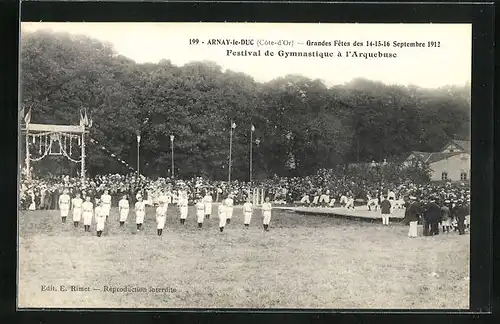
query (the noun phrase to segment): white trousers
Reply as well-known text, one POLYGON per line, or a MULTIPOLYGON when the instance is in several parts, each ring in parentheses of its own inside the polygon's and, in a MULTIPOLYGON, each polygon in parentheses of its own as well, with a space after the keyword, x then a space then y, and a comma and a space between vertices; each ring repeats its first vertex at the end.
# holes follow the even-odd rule
POLYGON ((336 201, 335 197, 334 199, 333 197, 330 201, 329 205, 330 207, 334 207, 334 205, 336 201))
POLYGON ((111 207, 110 204, 103 204, 103 212, 105 216, 109 216, 110 215, 110 211, 111 207))
POLYGON ((232 207, 228 207, 227 209, 226 207, 226 219, 231 219, 233 214, 233 209, 232 207))
POLYGON ((354 210, 354 199, 351 199, 347 200, 345 207, 346 208, 351 208, 351 206, 354 210))
POLYGON ((188 206, 181 206, 179 207, 180 217, 182 219, 186 219, 188 214, 188 206))
POLYGON ((225 213, 221 213, 220 215, 219 213, 219 227, 225 227, 226 225, 226 215, 225 213))
POLYGON ((83 217, 84 225, 89 225, 90 227, 92 220, 93 212, 83 212, 83 217))
POLYGON ((166 216, 158 216, 157 219, 157 229, 163 229, 166 221, 166 216))
POLYGON ((78 222, 81 220, 82 213, 82 209, 80 208, 74 208, 72 213, 73 215, 73 221, 78 222))
POLYGON ((252 212, 244 212, 244 224, 250 224, 252 215, 252 212))
POLYGON ((67 217, 69 213, 69 208, 67 207, 62 207, 60 211, 61 217, 67 217))
POLYGON ((211 215, 212 211, 212 204, 210 203, 208 203, 204 205, 204 211, 205 215, 211 215))
POLYGON ((197 211, 197 222, 199 223, 203 223, 204 217, 205 217, 204 212, 202 209, 201 211, 197 211))
POLYGON ((136 224, 142 224, 144 221, 145 216, 145 212, 143 211, 136 211, 136 224))
POLYGON ((304 204, 307 203, 309 204, 310 203, 309 196, 304 196, 300 201, 300 203, 304 204))
POLYGON ((129 210, 124 210, 120 211, 120 220, 121 222, 125 222, 127 220, 129 212, 129 210))
POLYGON ((320 198, 319 202, 322 203, 323 203, 323 202, 328 204, 330 200, 330 197, 326 195, 322 195, 320 198))
POLYGON ((271 218, 271 212, 269 211, 264 211, 263 214, 263 224, 265 225, 269 225, 271 218))
POLYGON ((389 225, 389 220, 390 214, 381 214, 382 217, 382 221, 383 225, 389 225))
POLYGON ((104 215, 102 216, 98 216, 96 219, 97 224, 96 226, 96 230, 98 231, 102 231, 104 228, 105 221, 105 217, 104 215))
POLYGON ((318 204, 319 198, 319 196, 314 196, 312 204, 316 204, 314 205, 318 204))
POLYGON ((417 237, 417 221, 411 221, 409 224, 409 228, 408 237, 417 237))

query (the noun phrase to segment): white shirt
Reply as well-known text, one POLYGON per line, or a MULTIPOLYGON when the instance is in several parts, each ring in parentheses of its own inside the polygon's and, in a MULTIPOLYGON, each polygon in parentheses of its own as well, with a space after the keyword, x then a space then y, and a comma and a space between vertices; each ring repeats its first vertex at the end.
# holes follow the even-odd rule
POLYGON ((264 202, 262 206, 262 210, 265 212, 270 212, 272 210, 272 206, 270 202, 264 202))
POLYGON ((213 199, 211 195, 206 195, 203 200, 204 200, 204 203, 207 204, 212 203, 213 199))
POLYGON ((160 206, 156 208, 156 216, 159 217, 165 217, 167 212, 167 208, 163 206, 160 206))
POLYGON ((144 212, 145 210, 145 202, 143 201, 137 201, 135 204, 135 208, 136 212, 144 212))
POLYGON ((89 201, 90 202, 84 201, 86 202, 83 202, 82 206, 83 212, 93 212, 93 203, 89 201))
POLYGON ((232 208, 233 207, 233 203, 234 203, 232 198, 227 198, 226 200, 226 204, 228 208, 232 208))
POLYGON ((204 212, 204 203, 201 201, 200 201, 196 203, 196 208, 198 212, 204 212))
POLYGON ((245 204, 244 202, 243 208, 244 212, 252 212, 253 205, 251 204, 253 203, 247 202, 245 204))
POLYGON ((104 205, 110 205, 111 203, 111 196, 108 194, 104 194, 101 196, 101 200, 104 205))
POLYGON ((159 202, 162 203, 169 203, 169 198, 166 194, 162 194, 159 198, 159 202))
POLYGON ((83 200, 80 198, 73 198, 72 201, 73 209, 80 209, 82 208, 83 200))
POLYGON ((180 198, 179 196, 178 202, 178 206, 180 207, 184 207, 188 206, 188 202, 187 197, 181 196, 180 198))
POLYGON ((129 201, 126 199, 121 199, 119 202, 119 209, 122 210, 124 209, 127 210, 129 209, 129 201))
POLYGON ((69 208, 70 200, 71 200, 69 195, 65 194, 64 194, 59 197, 59 203, 60 207, 65 207, 69 208))

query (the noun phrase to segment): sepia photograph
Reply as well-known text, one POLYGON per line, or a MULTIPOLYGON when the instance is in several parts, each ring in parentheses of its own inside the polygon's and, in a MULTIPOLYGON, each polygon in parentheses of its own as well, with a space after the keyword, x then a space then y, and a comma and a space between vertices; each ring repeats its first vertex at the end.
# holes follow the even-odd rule
POLYGON ((114 309, 409 309, 469 310, 470 293, 470 234, 471 114, 472 24, 207 23, 166 23, 22 22, 20 26, 17 308, 114 309))

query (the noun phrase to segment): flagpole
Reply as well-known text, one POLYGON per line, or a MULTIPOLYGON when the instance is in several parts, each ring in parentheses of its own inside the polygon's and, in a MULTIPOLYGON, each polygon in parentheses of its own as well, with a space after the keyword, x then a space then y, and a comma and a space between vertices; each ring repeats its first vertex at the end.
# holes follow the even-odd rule
POLYGON ((250 183, 250 188, 252 185, 252 169, 253 157, 252 153, 253 141, 253 128, 251 128, 250 135, 250 173, 249 177, 250 183))
POLYGON ((85 125, 83 125, 83 130, 81 136, 81 179, 82 186, 86 185, 85 184, 85 157, 86 159, 85 150, 85 125))
POLYGON ((230 130, 230 141, 229 158, 229 165, 228 172, 229 170, 228 177, 228 186, 230 186, 231 179, 231 175, 232 157, 232 136, 233 128, 233 124, 231 121, 230 130))
POLYGON ((26 144, 25 142, 26 150, 26 158, 25 162, 26 166, 26 179, 31 180, 30 160, 29 145, 29 126, 31 119, 31 109, 30 107, 27 113, 26 113, 24 109, 24 117, 26 132, 26 144))
POLYGON ((171 166, 172 170, 171 171, 171 176, 173 180, 174 178, 174 145, 174 135, 170 135, 171 145, 171 166))
POLYGON ((139 178, 140 174, 140 144, 141 136, 139 131, 137 131, 137 175, 139 178))
POLYGON ((26 127, 26 137, 25 135, 26 141, 25 145, 26 147, 26 158, 25 162, 26 166, 26 174, 27 180, 31 180, 30 163, 29 143, 29 133, 28 129, 29 127, 29 123, 27 123, 25 127, 26 127))

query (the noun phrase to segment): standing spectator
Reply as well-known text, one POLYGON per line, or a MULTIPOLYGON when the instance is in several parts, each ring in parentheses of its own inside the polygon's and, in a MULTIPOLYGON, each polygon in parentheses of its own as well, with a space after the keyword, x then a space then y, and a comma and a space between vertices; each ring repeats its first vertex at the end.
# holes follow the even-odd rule
POLYGON ((418 235, 417 230, 417 226, 419 218, 421 213, 419 204, 416 201, 416 197, 411 196, 410 199, 410 203, 407 209, 406 210, 405 220, 409 223, 409 228, 408 237, 412 238, 416 238, 418 235))
POLYGON ((424 218, 426 218, 427 222, 430 223, 430 233, 428 232, 430 236, 439 234, 439 225, 438 225, 441 218, 441 208, 436 204, 436 200, 433 196, 432 198, 431 196, 430 201, 426 207, 426 211, 424 213, 424 218))
POLYGON ((382 217, 383 225, 389 225, 389 220, 392 209, 391 201, 387 199, 384 195, 383 200, 380 205, 380 208, 382 217))

